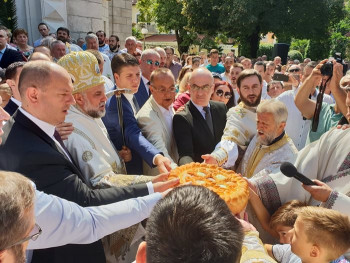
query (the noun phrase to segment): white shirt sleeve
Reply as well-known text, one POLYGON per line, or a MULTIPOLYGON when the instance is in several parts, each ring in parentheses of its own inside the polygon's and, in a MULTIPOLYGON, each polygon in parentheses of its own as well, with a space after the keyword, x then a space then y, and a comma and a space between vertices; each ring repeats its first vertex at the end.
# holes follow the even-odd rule
POLYGON ((41 227, 43 232, 36 241, 29 241, 28 249, 40 249, 61 246, 67 244, 86 244, 94 242, 109 234, 136 224, 148 217, 156 203, 160 200, 162 196, 159 192, 143 197, 136 198, 101 206, 84 208, 74 203, 52 195, 48 195, 40 191, 36 191, 35 212, 36 220, 37 224, 41 227))

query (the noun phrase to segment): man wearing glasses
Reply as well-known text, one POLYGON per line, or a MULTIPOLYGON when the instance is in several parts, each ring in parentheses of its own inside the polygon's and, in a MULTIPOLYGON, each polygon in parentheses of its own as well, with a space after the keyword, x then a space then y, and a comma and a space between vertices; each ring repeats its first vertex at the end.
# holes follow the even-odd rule
MULTIPOLYGON (((177 167, 178 154, 173 132, 173 117, 175 112, 172 106, 175 99, 176 90, 174 77, 170 70, 166 68, 160 68, 152 72, 150 79, 150 90, 152 95, 148 101, 144 105, 141 110, 137 113, 136 117, 138 124, 141 129, 143 134, 147 139, 150 142, 170 160, 172 169, 177 167)), ((152 168, 148 165, 144 163, 143 167, 145 175, 156 175, 159 173, 157 168, 152 168)))
POLYGON ((150 89, 149 91, 150 79, 151 73, 160 66, 160 58, 159 53, 152 49, 146 49, 146 50, 142 52, 140 64, 140 68, 142 73, 139 87, 138 92, 133 95, 136 97, 139 109, 143 106, 150 96, 150 89))
POLYGON ((216 144, 220 141, 226 122, 226 114, 227 110, 225 104, 218 102, 210 101, 210 98, 214 90, 214 81, 211 73, 207 69, 199 68, 194 71, 189 79, 191 100, 185 105, 185 109, 174 116, 173 121, 173 126, 174 134, 179 154, 179 159, 178 164, 181 165, 192 162, 202 162, 202 155, 213 151, 216 144))

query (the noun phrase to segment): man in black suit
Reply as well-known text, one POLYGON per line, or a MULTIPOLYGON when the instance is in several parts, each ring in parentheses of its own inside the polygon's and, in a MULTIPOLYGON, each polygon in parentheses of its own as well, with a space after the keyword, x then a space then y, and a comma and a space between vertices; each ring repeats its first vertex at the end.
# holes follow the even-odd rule
MULTIPOLYGON (((73 162, 60 137, 55 131, 55 125, 64 121, 65 117, 70 106, 75 102, 72 93, 73 86, 70 75, 60 66, 54 63, 46 61, 34 61, 26 64, 22 70, 19 81, 19 90, 22 101, 22 106, 5 125, 3 139, 0 149, 0 170, 5 170, 19 172, 33 180, 36 184, 38 190, 64 198, 83 206, 101 205, 123 200, 134 197, 146 195, 153 191, 158 192, 163 191, 177 183, 177 181, 161 182, 147 185, 143 184, 122 188, 113 188, 93 190, 89 189, 81 172, 73 162)), ((71 245, 44 250, 34 251, 33 262, 106 262, 101 241, 88 245, 71 245)))
POLYGON ((214 90, 214 80, 211 73, 205 69, 201 68, 195 70, 189 79, 191 100, 186 104, 184 110, 174 115, 173 124, 174 136, 177 144, 179 156, 179 165, 181 165, 195 161, 196 162, 203 162, 201 156, 209 151, 209 152, 213 151, 216 145, 220 141, 226 122, 226 114, 227 110, 224 103, 211 101, 210 98, 214 90))
POLYGON ((6 30, 2 29, 0 29, 0 68, 6 69, 8 66, 14 62, 20 61, 24 61, 24 59, 21 53, 15 50, 10 49, 6 46, 8 38, 6 30))
POLYGON ((26 62, 15 62, 8 66, 5 73, 6 82, 9 86, 10 87, 12 92, 12 96, 8 103, 4 108, 5 111, 11 116, 15 113, 19 106, 21 106, 21 98, 18 89, 18 85, 19 77, 23 67, 26 62))

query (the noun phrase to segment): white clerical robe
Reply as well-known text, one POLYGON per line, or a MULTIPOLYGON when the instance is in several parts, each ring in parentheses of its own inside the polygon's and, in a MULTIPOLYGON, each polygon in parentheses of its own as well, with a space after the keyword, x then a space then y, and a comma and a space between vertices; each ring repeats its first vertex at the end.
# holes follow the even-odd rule
POLYGON ((90 187, 94 187, 99 184, 121 186, 125 186, 134 183, 149 181, 151 179, 148 178, 130 175, 126 175, 126 172, 124 163, 119 156, 112 143, 110 142, 106 128, 100 118, 93 118, 85 114, 74 106, 71 106, 65 121, 73 123, 74 131, 64 142, 77 166, 78 165, 90 187))
POLYGON ((289 137, 286 133, 280 140, 279 140, 271 145, 264 145, 260 144, 257 140, 257 135, 254 136, 247 149, 241 162, 239 171, 242 175, 248 178, 255 178, 275 172, 278 172, 281 164, 284 162, 289 162, 294 163, 298 151, 294 145, 293 141, 289 137))
MULTIPOLYGON (((295 165, 298 171, 311 179, 317 179, 329 185, 333 190, 328 200, 319 205, 339 211, 350 216, 350 142, 350 129, 344 130, 334 128, 325 134, 317 141, 308 145, 298 153, 295 165)), ((251 178, 252 182, 257 186, 258 193, 266 208, 272 213, 280 206, 288 201, 293 200, 307 201, 311 205, 317 205, 320 203, 313 199, 308 192, 303 189, 300 182, 293 178, 287 177, 280 172, 257 178, 251 178)))
POLYGON ((229 168, 234 166, 238 157, 238 146, 244 151, 256 133, 256 108, 247 106, 242 102, 236 106, 230 109, 227 114, 227 121, 221 141, 217 145, 215 149, 211 154, 218 162, 219 166, 223 165, 224 168, 229 168))

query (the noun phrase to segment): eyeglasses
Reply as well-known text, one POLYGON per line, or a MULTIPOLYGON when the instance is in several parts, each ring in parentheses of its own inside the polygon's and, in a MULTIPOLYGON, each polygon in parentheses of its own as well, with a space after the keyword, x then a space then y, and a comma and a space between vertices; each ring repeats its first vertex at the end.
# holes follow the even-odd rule
POLYGON ((190 86, 193 91, 197 91, 201 90, 205 92, 208 92, 210 90, 211 86, 212 85, 208 85, 198 86, 194 84, 190 85, 190 86))
POLYGON ((290 73, 295 72, 300 72, 300 69, 298 68, 294 68, 296 69, 291 69, 287 72, 292 72, 290 73))
POLYGON ((153 86, 152 86, 157 92, 165 94, 166 93, 174 93, 176 92, 176 88, 174 87, 172 87, 168 89, 163 87, 161 88, 157 88, 153 86))
POLYGON ((153 65, 154 63, 155 66, 159 66, 160 64, 160 62, 158 61, 154 61, 154 62, 151 60, 146 60, 146 63, 149 65, 153 65))
POLYGON ((29 240, 36 241, 38 237, 42 234, 42 230, 40 226, 39 225, 35 223, 35 227, 34 228, 31 232, 29 236, 11 245, 6 248, 7 249, 12 247, 23 243, 29 240))
POLYGON ((222 97, 223 95, 226 99, 230 99, 232 96, 231 92, 225 92, 224 94, 224 91, 220 89, 217 89, 215 92, 217 96, 222 97))

